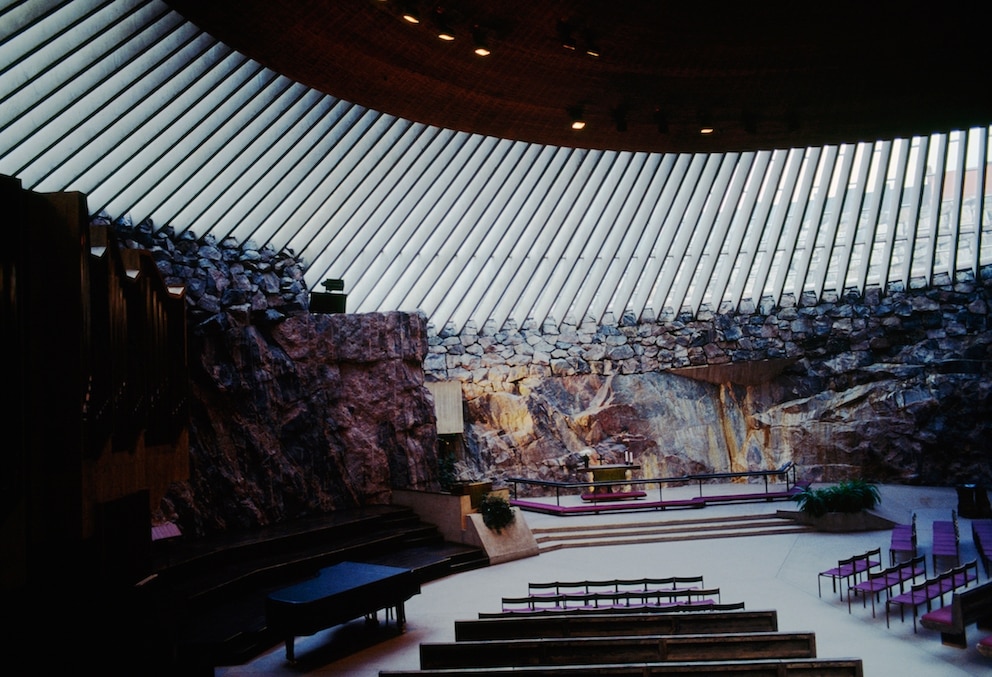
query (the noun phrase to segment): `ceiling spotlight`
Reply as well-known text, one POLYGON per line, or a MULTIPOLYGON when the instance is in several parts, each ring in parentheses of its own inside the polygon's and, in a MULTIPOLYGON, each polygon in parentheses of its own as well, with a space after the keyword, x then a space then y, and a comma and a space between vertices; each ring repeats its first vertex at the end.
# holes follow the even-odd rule
POLYGON ((572 33, 572 29, 570 21, 567 19, 563 18, 558 20, 557 25, 557 31, 561 44, 565 49, 574 50, 576 49, 576 43, 572 33))
POLYGON ((741 124, 744 131, 749 134, 755 134, 757 131, 757 118, 755 114, 748 111, 746 111, 742 116, 741 124))
POLYGON ((419 24, 420 22, 419 13, 414 2, 405 2, 402 7, 401 14, 402 18, 406 21, 413 24, 419 24))
POLYGON ((700 135, 712 135, 715 131, 708 114, 700 114, 700 120, 699 127, 698 131, 700 135))
POLYGON ((669 129, 667 116, 659 109, 655 109, 653 118, 659 132, 663 134, 668 133, 669 129))
POLYGON ((474 53, 480 56, 487 56, 491 54, 486 38, 485 33, 479 26, 475 26, 472 31, 474 47, 474 53))
POLYGON ((587 55, 594 57, 600 57, 600 52, 598 43, 592 31, 587 30, 585 33, 585 42, 586 46, 585 51, 587 55))
POLYGON ((626 106, 622 105, 612 111, 612 113, 617 132, 626 132, 628 128, 627 117, 627 110, 626 106))
POLYGON ((568 113, 571 119, 571 128, 574 130, 580 130, 584 128, 586 124, 584 118, 582 106, 573 106, 568 109, 568 113))
POLYGON ((437 30, 437 37, 444 41, 451 41, 455 40, 455 34, 448 22, 442 7, 437 7, 434 15, 434 19, 437 30))

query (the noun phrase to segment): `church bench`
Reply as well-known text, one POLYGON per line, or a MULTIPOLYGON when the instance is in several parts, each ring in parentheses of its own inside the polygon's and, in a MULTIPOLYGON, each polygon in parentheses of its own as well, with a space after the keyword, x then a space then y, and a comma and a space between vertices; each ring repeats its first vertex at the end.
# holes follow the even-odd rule
POLYGON ((986 635, 976 643, 976 648, 981 655, 992 658, 992 635, 986 635))
POLYGON ((920 625, 928 629, 940 632, 942 644, 959 648, 967 648, 966 629, 967 625, 976 624, 979 630, 992 630, 992 581, 980 585, 953 593, 951 603, 923 614, 920 618, 920 625))
POLYGON ((650 612, 610 614, 566 613, 535 616, 506 616, 455 621, 455 641, 480 640, 629 635, 708 634, 731 632, 774 632, 778 630, 777 612, 773 610, 704 611, 675 614, 650 612))
POLYGON ((546 665, 588 665, 677 661, 729 661, 733 660, 811 658, 816 657, 815 635, 811 632, 730 633, 691 635, 659 635, 503 640, 425 643, 420 644, 421 669, 476 668, 546 665))
POLYGON ((632 677, 702 677, 726 675, 733 677, 829 677, 864 677, 862 660, 857 658, 809 658, 783 660, 773 659, 708 662, 660 662, 633 664, 506 667, 453 669, 429 669, 394 671, 387 670, 379 672, 379 677, 587 677, 591 676, 632 677))

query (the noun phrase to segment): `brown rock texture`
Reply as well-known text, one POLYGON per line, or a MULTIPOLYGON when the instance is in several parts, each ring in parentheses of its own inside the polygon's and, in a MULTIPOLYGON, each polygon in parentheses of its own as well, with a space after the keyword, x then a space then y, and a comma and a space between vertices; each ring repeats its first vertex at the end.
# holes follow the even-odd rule
POLYGON ((426 319, 419 314, 387 313, 355 315, 295 315, 271 325, 235 326, 191 337, 190 356, 192 378, 191 481, 174 487, 164 501, 163 512, 179 522, 186 532, 206 533, 250 528, 354 506, 389 503, 392 488, 437 488, 436 428, 433 401, 424 384, 422 362, 426 349, 426 319))

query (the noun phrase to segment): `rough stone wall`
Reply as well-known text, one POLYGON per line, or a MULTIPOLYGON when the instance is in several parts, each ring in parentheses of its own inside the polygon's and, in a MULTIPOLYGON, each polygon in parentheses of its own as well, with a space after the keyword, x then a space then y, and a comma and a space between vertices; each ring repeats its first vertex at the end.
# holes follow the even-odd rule
POLYGON ((457 465, 464 476, 582 481, 583 451, 592 448, 604 463, 619 463, 629 449, 645 477, 774 468, 791 459, 806 479, 831 481, 858 476, 889 482, 944 484, 966 481, 992 482, 992 333, 989 321, 990 281, 960 280, 925 289, 854 292, 822 299, 785 297, 778 307, 765 299, 755 308, 742 305, 741 312, 641 319, 626 314, 617 321, 533 325, 432 332, 425 367, 429 380, 459 380, 465 397, 465 457, 457 465), (732 366, 761 364, 744 380, 732 366))
POLYGON ((152 223, 134 225, 123 219, 114 224, 127 246, 150 249, 167 284, 185 285, 190 327, 188 349, 191 377, 190 480, 172 485, 155 520, 174 520, 189 535, 245 529, 361 505, 390 503, 392 488, 438 489, 437 433, 432 397, 424 384, 423 360, 427 352, 427 321, 423 313, 310 315, 301 267, 291 252, 282 253, 229 239, 218 243, 211 238, 175 237, 168 227, 156 233, 152 223))
POLYGON ((880 481, 935 484, 976 481, 992 484, 992 334, 989 323, 990 276, 918 289, 871 290, 818 301, 809 297, 741 306, 740 311, 637 319, 630 314, 597 322, 469 328, 459 334, 432 329, 421 314, 309 315, 302 268, 295 255, 228 239, 220 242, 119 220, 114 224, 130 245, 151 250, 167 283, 186 285, 189 313, 192 392, 191 481, 173 487, 157 517, 177 520, 188 534, 273 523, 348 506, 388 501, 392 488, 437 488, 439 478, 434 410, 423 380, 458 380, 463 388, 466 455, 458 466, 465 479, 520 477, 581 480, 582 450, 592 447, 604 462, 620 462, 630 450, 647 478, 694 472, 774 468, 791 459, 810 480, 834 480, 857 475, 880 481), (760 377, 740 378, 739 366, 750 365, 760 377))

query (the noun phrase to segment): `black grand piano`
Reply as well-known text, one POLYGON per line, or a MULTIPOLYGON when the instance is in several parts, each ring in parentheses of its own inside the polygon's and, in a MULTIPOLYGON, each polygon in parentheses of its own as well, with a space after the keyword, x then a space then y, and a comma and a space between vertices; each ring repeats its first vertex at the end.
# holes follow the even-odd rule
POLYGON ((404 602, 420 591, 420 586, 411 570, 389 566, 352 562, 342 562, 333 566, 321 569, 315 577, 268 594, 266 602, 266 619, 268 627, 285 638, 287 660, 295 662, 294 641, 296 636, 306 636, 362 616, 371 621, 376 620, 378 611, 385 608, 388 623, 390 609, 395 607, 395 617, 398 628, 402 631, 405 623, 404 602))

